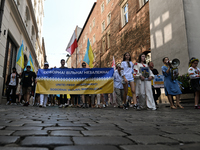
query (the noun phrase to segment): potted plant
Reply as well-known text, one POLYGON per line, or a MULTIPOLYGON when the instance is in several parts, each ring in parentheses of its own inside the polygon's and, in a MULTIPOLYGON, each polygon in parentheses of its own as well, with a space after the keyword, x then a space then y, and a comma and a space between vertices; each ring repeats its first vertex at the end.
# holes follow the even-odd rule
POLYGON ((182 93, 184 94, 189 93, 193 93, 193 91, 191 89, 190 82, 190 78, 188 73, 183 75, 178 76, 177 80, 179 81, 179 84, 181 88, 182 93))

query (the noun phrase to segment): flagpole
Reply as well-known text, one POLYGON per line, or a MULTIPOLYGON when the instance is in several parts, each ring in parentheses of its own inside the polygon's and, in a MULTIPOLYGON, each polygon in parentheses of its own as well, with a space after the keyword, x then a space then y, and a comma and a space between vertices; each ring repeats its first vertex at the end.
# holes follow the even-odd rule
POLYGON ((77 47, 76 49, 76 69, 77 67, 77 47))

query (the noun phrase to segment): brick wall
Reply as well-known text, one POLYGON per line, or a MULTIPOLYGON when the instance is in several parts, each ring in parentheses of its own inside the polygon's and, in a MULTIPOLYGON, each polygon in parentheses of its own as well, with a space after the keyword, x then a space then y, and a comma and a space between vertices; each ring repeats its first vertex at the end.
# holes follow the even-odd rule
MULTIPOLYGON (((137 57, 144 51, 149 51, 150 45, 150 41, 149 8, 149 3, 146 3, 141 9, 139 5, 139 0, 128 0, 128 23, 122 27, 121 14, 121 9, 122 5, 120 5, 123 0, 111 0, 107 5, 107 0, 97 0, 96 4, 86 24, 78 41, 79 50, 78 51, 78 67, 80 67, 84 57, 87 45, 87 39, 90 39, 94 55, 95 55, 95 60, 94 64, 98 67, 110 67, 112 63, 113 55, 116 62, 121 62, 123 58, 123 54, 126 52, 130 52, 133 62, 136 62, 137 57), (111 14, 111 21, 108 26, 107 17, 110 12, 111 14), (105 29, 102 33, 102 22, 105 21, 105 29), (105 11, 101 12, 101 6, 104 1, 104 10, 105 11), (93 36, 95 34, 96 41, 93 45, 93 36), (93 27, 93 20, 95 17, 95 26, 93 27), (92 29, 90 33, 90 25, 92 26, 92 29)), ((77 56, 73 55, 72 58, 72 66, 75 66, 76 63, 74 58, 77 56)))

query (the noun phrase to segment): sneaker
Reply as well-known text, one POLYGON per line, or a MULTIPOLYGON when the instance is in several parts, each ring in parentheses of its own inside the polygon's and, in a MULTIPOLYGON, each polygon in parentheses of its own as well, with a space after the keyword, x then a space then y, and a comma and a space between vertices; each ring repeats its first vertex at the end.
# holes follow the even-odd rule
POLYGON ((126 104, 123 104, 123 108, 124 110, 128 110, 128 108, 126 104))
POLYGON ((10 105, 10 101, 7 101, 6 105, 10 105))
POLYGON ((83 104, 82 108, 85 108, 85 104, 83 104))
POLYGON ((66 102, 64 106, 67 107, 69 106, 66 102))
POLYGON ((13 103, 13 105, 17 105, 17 103, 13 103))
POLYGON ((200 109, 200 106, 195 106, 195 109, 200 109))
POLYGON ((136 104, 132 106, 134 107, 132 108, 137 109, 138 105, 136 104))
POLYGON ((26 104, 25 102, 23 106, 28 106, 29 104, 29 102, 26 102, 26 104))
POLYGON ((39 105, 40 109, 42 106, 43 105, 39 105))
POLYGON ((156 108, 152 108, 152 111, 156 111, 157 109, 156 108))
POLYGON ((140 111, 141 109, 140 105, 139 107, 138 105, 136 108, 137 111, 140 111))
POLYGON ((106 107, 104 103, 103 106, 104 109, 106 107))
POLYGON ((48 106, 51 106, 51 104, 48 104, 48 106))
POLYGON ((43 108, 46 108, 46 105, 43 105, 43 108))
POLYGON ((64 106, 61 104, 60 103, 59 108, 62 108, 64 106))

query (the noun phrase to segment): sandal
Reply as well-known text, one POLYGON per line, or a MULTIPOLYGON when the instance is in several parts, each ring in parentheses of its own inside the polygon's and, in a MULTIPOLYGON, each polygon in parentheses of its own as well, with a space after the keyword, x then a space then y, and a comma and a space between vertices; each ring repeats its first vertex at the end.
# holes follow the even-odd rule
POLYGON ((178 107, 182 109, 184 109, 184 107, 179 104, 175 106, 178 107))
POLYGON ((172 109, 178 109, 173 105, 169 107, 172 109))

